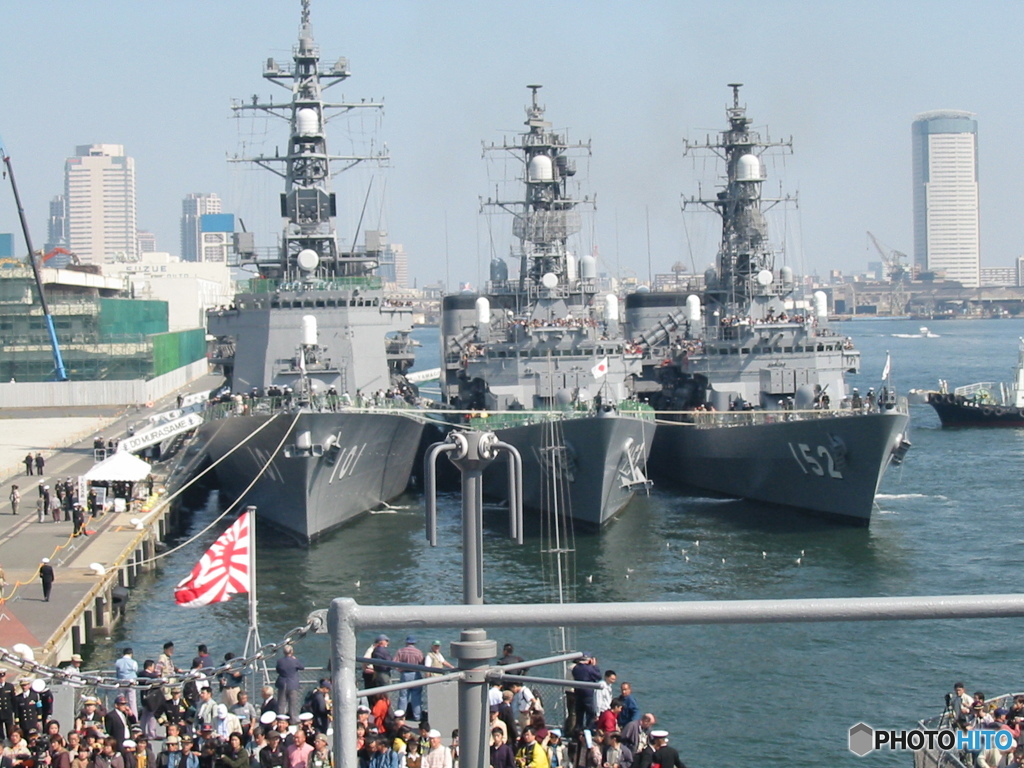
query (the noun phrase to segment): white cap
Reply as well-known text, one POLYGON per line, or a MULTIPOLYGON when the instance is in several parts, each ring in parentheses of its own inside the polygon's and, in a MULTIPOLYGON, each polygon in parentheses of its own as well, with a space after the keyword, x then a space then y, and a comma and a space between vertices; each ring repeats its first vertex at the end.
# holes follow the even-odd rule
POLYGON ((668 731, 664 730, 653 730, 650 737, 658 739, 667 738, 669 735, 668 731))
POLYGON ((299 714, 299 720, 304 722, 307 721, 311 721, 313 718, 313 714, 309 712, 304 712, 299 714))
POLYGON ((45 557, 40 561, 44 564, 48 564, 50 561, 50 559, 45 557))
POLYGON ((435 729, 431 729, 428 733, 428 738, 441 738, 441 732, 435 729))
POLYGON ((405 717, 405 711, 401 709, 396 709, 392 715, 396 718, 400 718, 405 717))
POLYGON ((259 719, 262 724, 267 725, 273 723, 276 719, 276 712, 269 710, 263 713, 262 713, 259 719))
POLYGON ((138 746, 135 741, 130 739, 126 739, 128 740, 123 741, 123 746, 127 748, 134 748, 138 746))

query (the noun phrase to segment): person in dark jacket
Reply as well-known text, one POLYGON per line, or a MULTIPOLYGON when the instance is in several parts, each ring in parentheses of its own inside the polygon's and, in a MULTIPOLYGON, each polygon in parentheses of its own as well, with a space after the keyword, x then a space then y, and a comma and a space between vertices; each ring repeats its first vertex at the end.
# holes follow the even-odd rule
POLYGON ((6 677, 7 673, 7 669, 0 669, 0 739, 4 739, 9 740, 11 734, 15 728, 15 717, 14 702, 15 690, 13 685, 7 681, 6 677))
POLYGON ((286 761, 286 755, 280 732, 272 730, 266 734, 267 739, 267 743, 259 753, 259 760, 261 768, 284 768, 286 761))
POLYGON ((43 600, 49 602, 53 581, 54 583, 54 571, 51 565, 49 558, 43 558, 38 571, 42 586, 43 600))
POLYGON ((235 732, 229 735, 227 746, 226 744, 220 754, 216 764, 218 768, 249 768, 250 756, 248 752, 242 745, 242 733, 235 732))
POLYGON ((19 681, 20 690, 14 697, 14 712, 17 723, 24 734, 28 734, 30 729, 40 729, 40 702, 38 694, 31 689, 31 680, 22 677, 19 681))

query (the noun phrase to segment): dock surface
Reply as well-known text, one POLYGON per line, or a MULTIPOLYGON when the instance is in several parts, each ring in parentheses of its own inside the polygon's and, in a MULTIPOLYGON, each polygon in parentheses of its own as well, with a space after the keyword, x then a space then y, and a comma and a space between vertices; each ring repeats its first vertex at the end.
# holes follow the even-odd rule
MULTIPOLYGON (((77 485, 78 478, 94 465, 93 442, 94 436, 125 438, 129 425, 144 422, 149 415, 176 407, 174 394, 148 408, 135 406, 80 409, 5 409, 0 418, 0 474, 3 478, 0 496, 0 562, 6 582, 0 600, 0 647, 10 649, 21 642, 34 649, 37 662, 58 663, 67 660, 94 631, 108 631, 112 621, 111 587, 131 585, 144 554, 154 551, 156 540, 163 532, 161 515, 153 514, 146 527, 139 529, 130 521, 142 517, 138 510, 119 513, 108 511, 86 521, 87 535, 73 537, 73 522, 54 522, 48 513, 40 524, 36 509, 40 481, 54 489, 56 481, 68 478, 77 485), (43 557, 49 558, 56 574, 50 601, 44 602, 38 569, 43 557), (42 476, 27 476, 22 460, 28 451, 41 452, 46 460, 42 476), (17 517, 12 514, 9 496, 12 484, 17 484, 22 494, 17 517), (101 575, 92 565, 97 563, 104 567, 101 575)), ((201 378, 188 387, 189 392, 205 391, 213 378, 201 378)))

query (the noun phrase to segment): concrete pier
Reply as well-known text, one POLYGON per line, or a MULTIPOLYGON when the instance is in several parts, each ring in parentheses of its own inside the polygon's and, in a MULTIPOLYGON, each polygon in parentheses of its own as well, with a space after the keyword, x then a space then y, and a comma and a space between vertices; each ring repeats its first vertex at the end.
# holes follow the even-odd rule
MULTIPOLYGON (((92 441, 95 436, 124 438, 129 425, 141 423, 151 414, 175 407, 175 398, 171 396, 149 408, 65 409, 37 409, 21 411, 5 409, 0 417, 0 528, 0 562, 6 581, 0 600, 0 647, 8 649, 21 642, 34 649, 37 661, 54 665, 68 659, 94 637, 110 634, 131 602, 131 590, 140 574, 156 567, 150 561, 157 551, 157 543, 177 528, 170 505, 160 499, 146 512, 134 508, 122 513, 108 512, 87 520, 88 535, 73 537, 72 522, 54 523, 48 513, 40 524, 35 508, 40 480, 53 490, 56 480, 70 477, 73 483, 94 464, 92 441), (50 601, 44 603, 38 569, 43 557, 49 558, 56 574, 50 601), (42 477, 26 475, 24 465, 18 462, 29 450, 42 452, 46 463, 42 477), (12 515, 8 498, 13 483, 22 491, 18 516, 12 515), (145 520, 145 525, 134 525, 132 520, 145 520)), ((195 392, 218 385, 212 378, 197 381, 189 389, 195 392)))

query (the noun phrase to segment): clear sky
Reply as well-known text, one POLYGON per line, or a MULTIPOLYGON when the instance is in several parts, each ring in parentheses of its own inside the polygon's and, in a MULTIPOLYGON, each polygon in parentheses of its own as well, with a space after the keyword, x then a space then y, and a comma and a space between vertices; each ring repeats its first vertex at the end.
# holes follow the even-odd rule
MULTIPOLYGON (((648 225, 652 271, 665 273, 676 260, 702 271, 713 257, 718 228, 709 214, 682 217, 678 201, 713 180, 713 167, 682 155, 682 142, 724 128, 729 82, 739 81, 750 116, 774 138, 793 136, 794 154, 770 163, 767 190, 799 193, 800 207, 772 217, 774 239, 785 242, 791 263, 808 271, 861 271, 878 256, 867 248, 866 229, 892 247, 912 254, 910 126, 916 113, 936 109, 972 110, 979 121, 982 266, 1009 266, 1024 249, 1020 156, 1023 4, 1012 2, 731 2, 727 0, 636 2, 430 2, 313 0, 313 29, 325 63, 346 55, 353 77, 327 93, 349 99, 384 98, 384 115, 331 124, 330 147, 341 154, 359 147, 368 135, 388 145, 390 167, 360 170, 338 177, 340 235, 350 239, 373 177, 364 228, 382 225, 409 253, 410 273, 421 284, 438 278, 477 283, 492 252, 508 253, 509 228, 478 214, 480 196, 491 194, 506 165, 481 159, 481 141, 499 141, 522 128, 528 83, 540 83, 549 119, 573 138, 592 141, 592 155, 581 163, 582 191, 598 198, 577 248, 598 251, 606 271, 648 276, 648 225)), ((47 201, 63 189, 63 162, 80 143, 121 143, 136 160, 139 228, 156 232, 158 249, 178 253, 181 200, 188 192, 215 192, 269 246, 279 228, 276 176, 225 162, 227 155, 287 145, 284 122, 233 120, 229 101, 282 92, 260 76, 267 56, 287 61, 298 30, 299 0, 34 0, 1 4, 0 133, 12 158, 37 246, 46 239, 47 201)), ((0 194, 0 232, 18 232, 13 201, 6 186, 0 194)))

